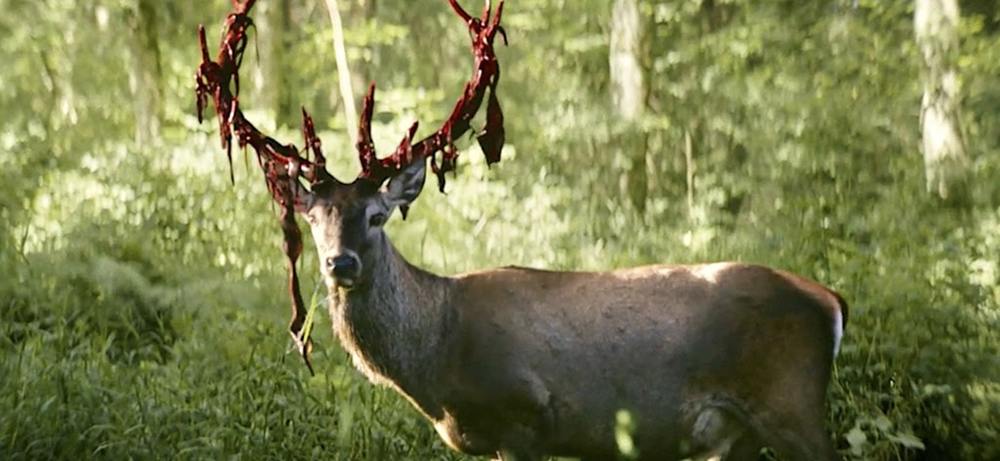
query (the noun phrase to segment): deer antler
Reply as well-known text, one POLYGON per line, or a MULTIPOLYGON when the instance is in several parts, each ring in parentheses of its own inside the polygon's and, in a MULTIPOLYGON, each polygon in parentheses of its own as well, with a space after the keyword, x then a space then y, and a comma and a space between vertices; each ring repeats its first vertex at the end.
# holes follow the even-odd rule
POLYGON ((483 12, 480 18, 471 17, 455 0, 448 0, 452 8, 466 24, 470 33, 474 58, 474 66, 472 75, 449 117, 436 132, 414 144, 409 143, 418 126, 415 122, 395 152, 386 158, 378 159, 371 138, 371 118, 373 110, 375 86, 371 85, 364 102, 359 128, 357 147, 362 168, 361 177, 380 184, 400 171, 413 162, 431 158, 431 166, 438 179, 439 189, 444 192, 446 180, 445 173, 455 169, 458 154, 453 142, 470 129, 471 120, 479 110, 487 90, 489 94, 485 126, 476 136, 489 165, 499 161, 505 136, 502 110, 496 95, 500 74, 500 70, 493 46, 494 40, 498 32, 507 43, 506 33, 500 24, 504 4, 501 0, 491 20, 491 0, 486 0, 483 12))
POLYGON ((240 148, 249 146, 255 151, 259 166, 263 170, 267 188, 280 207, 280 220, 285 242, 284 247, 289 273, 289 291, 292 302, 292 317, 289 328, 292 337, 309 370, 313 372, 309 358, 312 342, 303 332, 306 312, 300 291, 296 263, 302 251, 302 235, 295 219, 295 211, 304 209, 309 195, 299 178, 303 178, 313 185, 323 181, 337 180, 325 170, 325 161, 312 119, 306 111, 302 110, 305 147, 303 156, 293 144, 283 144, 259 131, 244 115, 239 106, 239 70, 248 41, 247 30, 254 25, 248 14, 256 0, 233 1, 233 11, 227 18, 217 57, 213 60, 209 56, 204 27, 198 27, 202 61, 196 73, 196 98, 199 123, 203 118, 203 112, 211 95, 219 121, 221 143, 230 161, 230 176, 232 181, 232 138, 235 133, 240 148), (312 160, 306 157, 311 150, 312 160))
MULTIPOLYGON (((313 344, 304 330, 306 312, 300 290, 296 263, 302 251, 302 235, 295 219, 295 211, 306 209, 309 192, 302 183, 303 178, 313 186, 325 181, 339 181, 326 171, 320 142, 309 114, 303 109, 303 132, 305 149, 301 153, 294 145, 281 143, 257 129, 244 115, 239 105, 239 70, 248 41, 247 30, 254 25, 248 14, 256 0, 232 0, 234 10, 227 18, 218 53, 214 60, 209 56, 204 27, 198 27, 202 61, 196 73, 196 98, 199 123, 211 95, 219 122, 221 143, 230 163, 230 177, 233 181, 232 154, 232 138, 234 133, 241 148, 253 148, 272 197, 280 206, 280 219, 288 268, 292 315, 289 331, 309 370, 313 372, 309 356, 313 344)), ((436 132, 416 143, 410 144, 419 124, 414 123, 393 154, 383 159, 377 159, 371 133, 375 86, 371 86, 365 99, 359 126, 357 148, 362 167, 359 178, 380 184, 414 162, 429 159, 443 193, 445 185, 445 173, 455 169, 458 154, 452 142, 469 130, 471 120, 478 111, 488 88, 490 93, 485 125, 477 137, 489 165, 499 161, 504 140, 503 115, 496 94, 500 73, 492 43, 498 33, 506 40, 506 34, 500 23, 503 6, 502 0, 491 19, 491 1, 487 0, 481 18, 473 18, 454 0, 447 0, 469 29, 474 57, 474 72, 446 122, 436 132)))

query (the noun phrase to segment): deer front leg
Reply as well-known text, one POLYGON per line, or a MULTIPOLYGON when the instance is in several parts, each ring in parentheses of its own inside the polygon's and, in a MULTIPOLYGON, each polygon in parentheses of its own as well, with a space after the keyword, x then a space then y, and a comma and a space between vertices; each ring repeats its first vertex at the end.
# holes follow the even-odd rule
POLYGON ((529 374, 489 373, 502 367, 492 366, 478 373, 458 377, 442 394, 447 396, 443 405, 446 412, 445 417, 435 423, 435 427, 448 445, 457 450, 468 454, 489 455, 500 461, 541 459, 541 445, 554 424, 555 416, 550 404, 550 395, 541 382, 529 374))

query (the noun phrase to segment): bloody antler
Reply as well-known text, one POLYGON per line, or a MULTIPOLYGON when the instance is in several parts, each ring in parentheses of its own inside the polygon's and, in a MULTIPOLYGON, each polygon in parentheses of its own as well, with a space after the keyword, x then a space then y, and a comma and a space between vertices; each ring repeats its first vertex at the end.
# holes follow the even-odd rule
POLYGON ((316 135, 312 119, 303 108, 303 133, 305 140, 305 154, 312 150, 312 161, 301 154, 293 144, 284 145, 259 131, 244 115, 239 106, 239 70, 247 43, 247 30, 254 24, 247 14, 256 0, 233 1, 234 11, 227 17, 223 36, 216 59, 211 60, 207 46, 204 27, 198 28, 202 59, 196 75, 196 94, 199 123, 211 95, 219 121, 221 142, 230 162, 230 175, 232 180, 232 137, 234 132, 240 147, 250 146, 255 151, 258 163, 264 172, 266 185, 273 198, 280 206, 280 216, 289 273, 289 291, 292 301, 292 317, 289 328, 292 337, 309 370, 313 372, 309 357, 311 341, 303 332, 306 314, 299 286, 296 263, 302 251, 302 235, 295 219, 295 211, 304 209, 308 195, 299 178, 304 178, 312 184, 334 178, 325 171, 325 159, 322 154, 320 140, 316 135))
POLYGON ((491 0, 487 0, 480 18, 471 17, 455 0, 448 0, 452 8, 465 22, 469 29, 475 61, 472 75, 449 117, 436 132, 414 144, 410 142, 418 124, 412 126, 395 152, 387 157, 378 160, 371 138, 371 118, 373 110, 375 86, 371 86, 364 101, 362 116, 360 120, 357 147, 362 168, 361 176, 380 184, 413 162, 431 158, 431 166, 438 179, 439 188, 443 193, 445 186, 445 173, 455 169, 457 157, 454 141, 470 129, 471 120, 479 110, 487 90, 490 91, 485 126, 476 136, 489 166, 499 161, 505 136, 502 111, 496 94, 500 71, 493 45, 495 37, 499 33, 506 43, 506 33, 500 24, 503 8, 503 0, 499 2, 495 15, 491 15, 491 0))
MULTIPOLYGON (((292 144, 285 145, 262 133, 245 117, 239 106, 239 70, 248 41, 247 30, 254 25, 248 14, 256 0, 232 0, 234 10, 227 18, 218 54, 214 60, 210 58, 203 26, 199 28, 202 62, 196 74, 196 94, 199 123, 211 95, 219 121, 221 142, 230 163, 230 176, 232 181, 232 138, 235 133, 240 147, 250 146, 255 152, 269 191, 280 207, 281 226, 284 236, 284 251, 287 257, 292 314, 289 331, 309 370, 313 372, 309 357, 312 344, 304 329, 306 312, 300 291, 296 263, 302 251, 302 235, 295 219, 295 212, 306 209, 309 192, 301 182, 303 178, 313 186, 325 181, 338 181, 325 170, 325 161, 312 119, 303 108, 303 134, 306 146, 302 153, 292 144)), ((454 0, 448 1, 469 28, 475 61, 473 74, 447 120, 436 132, 416 143, 411 143, 419 124, 413 124, 394 153, 383 159, 377 159, 371 133, 375 86, 371 86, 365 100, 359 127, 357 146, 362 168, 359 178, 381 184, 410 164, 430 158, 442 192, 445 186, 445 173, 455 169, 457 157, 454 141, 469 130, 471 120, 477 112, 488 89, 490 93, 485 126, 476 136, 489 165, 499 161, 504 140, 503 115, 496 94, 500 71, 492 44, 498 32, 506 41, 506 34, 500 23, 503 7, 501 0, 492 19, 490 0, 486 1, 481 17, 473 18, 454 0)))

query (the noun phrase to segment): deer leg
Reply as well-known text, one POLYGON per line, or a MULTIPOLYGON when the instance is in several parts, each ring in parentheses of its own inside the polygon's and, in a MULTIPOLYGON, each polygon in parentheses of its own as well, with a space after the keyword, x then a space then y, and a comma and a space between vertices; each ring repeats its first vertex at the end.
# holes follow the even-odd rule
POLYGON ((839 461, 841 458, 834 448, 832 442, 821 425, 813 429, 804 427, 790 440, 775 441, 774 447, 778 454, 785 457, 785 459, 796 460, 839 461))
POLYGON ((764 445, 759 439, 748 433, 736 440, 729 452, 723 459, 726 461, 758 461, 760 457, 760 453, 764 445))
POLYGON ((766 444, 774 449, 781 459, 793 461, 838 461, 840 458, 829 441, 817 443, 806 439, 799 434, 784 430, 775 433, 766 438, 766 444))
MULTIPOLYGON (((766 411, 758 412, 755 416, 762 428, 758 433, 763 442, 775 450, 781 459, 809 461, 837 461, 841 459, 825 427, 825 385, 815 384, 813 388, 803 387, 804 394, 802 399, 786 399, 779 395, 772 396, 766 411)), ((805 381, 799 378, 798 382, 805 381)))
POLYGON ((499 461, 540 461, 542 458, 529 449, 521 448, 503 448, 498 452, 498 456, 496 459, 499 461))
POLYGON ((691 429, 691 441, 697 453, 693 458, 699 460, 711 460, 730 459, 730 453, 737 441, 748 437, 746 428, 742 421, 730 414, 722 408, 710 405, 701 409, 695 416, 691 429))
POLYGON ((765 445, 774 449, 781 459, 793 461, 837 461, 841 459, 824 427, 823 418, 814 412, 803 412, 808 414, 786 415, 780 418, 761 415, 757 415, 767 430, 761 431, 761 438, 765 445))

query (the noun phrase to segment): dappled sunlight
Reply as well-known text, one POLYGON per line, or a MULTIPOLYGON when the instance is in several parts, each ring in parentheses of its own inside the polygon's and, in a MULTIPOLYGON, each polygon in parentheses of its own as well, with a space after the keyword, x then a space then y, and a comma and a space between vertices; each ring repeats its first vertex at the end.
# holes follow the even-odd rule
POLYGON ((622 409, 617 411, 615 415, 615 439, 618 450, 622 457, 626 459, 636 459, 640 454, 634 442, 633 437, 637 428, 637 423, 632 413, 627 410, 622 409))
MULTIPOLYGON (((493 261, 494 265, 519 265, 546 268, 560 267, 565 264, 557 250, 559 239, 572 232, 563 207, 570 202, 569 192, 561 188, 543 186, 546 174, 544 170, 535 175, 539 183, 529 188, 525 195, 515 195, 499 175, 505 173, 505 164, 517 161, 519 156, 515 146, 508 145, 504 150, 504 162, 489 168, 478 152, 466 152, 462 156, 464 163, 457 175, 449 175, 448 194, 440 194, 428 183, 406 221, 397 220, 386 229, 403 252, 414 260, 443 273, 459 273, 483 268, 475 261, 493 261), (428 234, 433 229, 451 229, 429 239, 428 234)), ((478 151, 478 146, 469 150, 478 151)))
MULTIPOLYGON (((637 0, 641 36, 634 48, 616 40, 608 0, 509 0, 504 21, 511 45, 495 50, 504 70, 498 93, 507 127, 501 162, 488 167, 474 136, 455 140, 460 159, 443 195, 430 174, 406 221, 393 214, 384 231, 409 262, 438 274, 456 274, 509 265, 593 272, 652 264, 733 261, 763 264, 802 274, 838 291, 851 307, 829 392, 827 426, 841 455, 851 460, 992 459, 1000 456, 1000 146, 1000 22, 990 1, 962 1, 948 90, 959 93, 959 137, 940 115, 929 120, 929 143, 962 141, 969 192, 964 202, 943 202, 927 192, 920 113, 927 64, 914 34, 914 6, 906 2, 689 2, 637 0), (640 54, 612 73, 612 48, 640 54), (611 94, 627 92, 625 108, 611 94)), ((299 268, 306 302, 315 308, 314 377, 289 350, 287 281, 278 216, 252 150, 233 149, 233 183, 214 117, 198 124, 193 96, 198 24, 205 23, 213 47, 230 1, 0 1, 0 296, 0 456, 13 459, 138 458, 358 459, 459 460, 404 398, 364 382, 331 332, 316 250, 301 215, 298 221, 306 236, 299 268)), ((379 153, 392 152, 411 123, 421 121, 417 139, 430 134, 446 119, 470 72, 467 34, 441 0, 340 1, 356 107, 370 80, 379 82, 371 136, 379 153)), ((300 106, 311 112, 332 174, 354 179, 361 169, 344 110, 324 2, 262 0, 247 50, 240 99, 248 120, 278 141, 303 146, 300 106)), ((645 455, 630 412, 615 414, 613 441, 627 459, 645 455)), ((718 282, 723 264, 697 270, 702 281, 718 282)))

